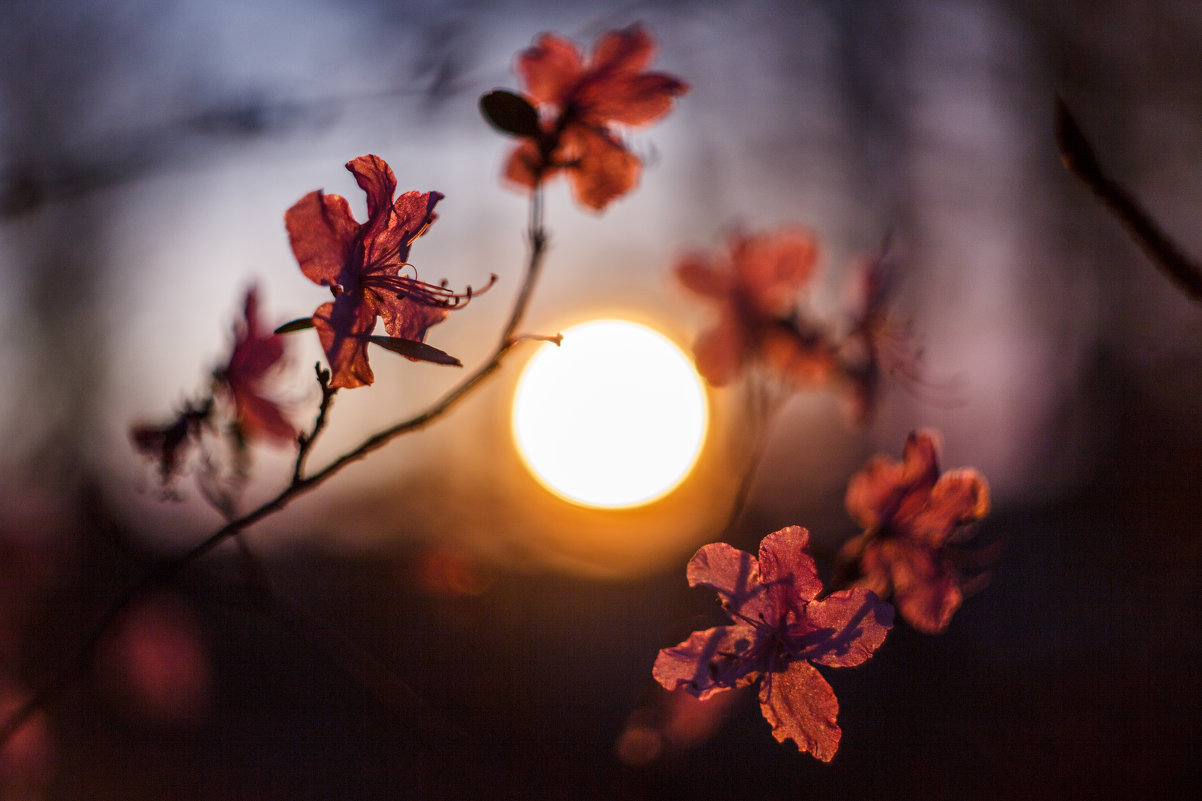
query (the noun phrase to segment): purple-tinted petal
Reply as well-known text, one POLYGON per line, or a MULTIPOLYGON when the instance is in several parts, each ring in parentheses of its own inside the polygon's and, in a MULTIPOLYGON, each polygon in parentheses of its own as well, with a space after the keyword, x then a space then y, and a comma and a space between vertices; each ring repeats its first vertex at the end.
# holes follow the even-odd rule
POLYGON ((328 302, 319 307, 314 314, 313 320, 332 372, 331 387, 352 388, 373 383, 374 376, 367 359, 366 348, 376 320, 376 311, 371 301, 366 296, 344 292, 332 302, 328 302))
POLYGON ((822 641, 808 647, 803 656, 806 660, 827 666, 848 667, 860 664, 867 660, 884 640, 892 625, 894 613, 892 606, 884 602, 868 589, 856 588, 836 592, 825 598, 808 603, 805 612, 805 622, 811 638, 814 632, 828 632, 822 641))
POLYGON ((809 551, 809 531, 799 526, 790 526, 767 535, 761 542, 759 553, 759 580, 765 587, 777 620, 783 618, 785 612, 797 613, 822 590, 822 583, 817 573, 814 561, 809 551))
POLYGON ((654 57, 656 45, 653 36, 641 25, 636 23, 620 30, 606 32, 600 35, 594 45, 591 62, 589 66, 590 71, 615 74, 632 73, 638 72, 648 65, 654 57))
POLYGON ((520 187, 533 189, 539 182, 548 178, 559 168, 550 168, 545 164, 540 154, 538 146, 534 141, 528 139, 522 141, 509 156, 502 176, 508 181, 520 187))
POLYGON ((284 216, 292 250, 304 275, 319 285, 332 286, 341 283, 342 270, 350 261, 352 249, 360 226, 352 217, 346 199, 338 195, 327 195, 319 190, 308 194, 290 208, 284 216))
POLYGON ((781 742, 792 739, 801 751, 811 753, 820 760, 829 762, 836 753, 841 737, 841 730, 837 724, 838 702, 831 687, 815 668, 803 660, 791 662, 786 670, 765 675, 761 683, 760 698, 762 714, 771 726, 774 737, 781 742))
POLYGON ((772 318, 788 312, 796 305, 798 293, 811 279, 816 271, 817 247, 813 234, 806 229, 786 227, 772 232, 746 237, 736 235, 735 246, 732 250, 734 267, 747 295, 747 300, 762 317, 772 318))
POLYGON ((584 71, 581 55, 575 45, 570 41, 553 33, 543 33, 536 38, 533 46, 519 54, 515 70, 525 83, 527 93, 539 103, 551 104, 563 108, 569 101, 584 71))
POLYGON ((703 699, 719 691, 746 684, 754 680, 756 671, 761 667, 756 660, 743 658, 755 643, 755 629, 745 625, 734 625, 693 632, 688 639, 674 647, 660 650, 653 667, 653 677, 668 690, 684 689, 703 699))
POLYGON ((870 458, 863 468, 854 475, 849 482, 845 500, 846 509, 853 520, 866 529, 871 529, 881 524, 896 507, 898 499, 904 490, 902 465, 888 456, 877 455, 870 458))
POLYGON ((731 615, 752 621, 769 620, 774 612, 771 600, 765 597, 764 589, 759 579, 759 567, 755 557, 726 543, 713 543, 700 548, 687 564, 686 575, 690 586, 705 586, 716 592, 731 615))
POLYGON ((929 428, 912 432, 908 435, 903 457, 904 479, 914 489, 933 487, 939 475, 938 456, 940 448, 940 435, 929 428))

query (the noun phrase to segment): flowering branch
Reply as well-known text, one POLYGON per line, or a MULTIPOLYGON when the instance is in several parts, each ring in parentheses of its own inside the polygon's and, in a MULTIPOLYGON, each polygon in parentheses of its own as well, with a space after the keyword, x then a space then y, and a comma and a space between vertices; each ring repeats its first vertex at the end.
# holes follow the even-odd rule
POLYGON ((383 447, 399 436, 424 427, 444 415, 472 390, 500 368, 506 354, 525 337, 514 335, 525 315, 545 256, 547 239, 543 223, 541 188, 536 188, 531 197, 528 237, 529 252, 524 279, 497 346, 488 360, 426 410, 376 433, 313 474, 304 475, 304 461, 313 442, 325 427, 330 405, 337 388, 329 386, 329 371, 318 370, 318 379, 322 386, 322 398, 312 432, 298 438, 300 445, 291 481, 281 492, 255 509, 229 521, 185 553, 159 566, 127 589, 100 619, 80 647, 75 657, 51 681, 12 712, 0 728, 0 749, 4 746, 36 712, 57 700, 76 676, 86 671, 100 642, 132 602, 168 584, 187 567, 242 531, 285 508, 296 498, 316 488, 350 464, 383 447))

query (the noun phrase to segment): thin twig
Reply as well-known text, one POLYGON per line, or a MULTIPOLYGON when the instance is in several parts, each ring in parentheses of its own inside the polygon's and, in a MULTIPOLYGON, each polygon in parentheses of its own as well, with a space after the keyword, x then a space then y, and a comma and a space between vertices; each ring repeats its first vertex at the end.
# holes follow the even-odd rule
MULTIPOLYGON (((242 531, 283 509, 296 498, 316 488, 352 462, 360 460, 400 436, 427 426, 445 414, 473 389, 500 368, 504 357, 523 337, 514 337, 530 302, 546 250, 546 233, 543 227, 542 191, 537 185, 532 194, 528 229, 529 253, 524 280, 497 346, 489 359, 426 410, 379 432, 311 475, 302 476, 303 455, 298 455, 291 482, 277 495, 250 512, 228 522, 185 553, 151 571, 140 581, 129 587, 99 620, 81 645, 75 657, 45 685, 16 709, 0 727, 0 750, 34 713, 56 701, 69 686, 74 677, 86 671, 98 646, 107 632, 133 601, 168 584, 187 567, 242 531)), ((332 392, 323 391, 323 401, 313 431, 307 439, 310 444, 324 426, 332 392)))
POLYGON ((1196 302, 1202 302, 1202 265, 1192 259, 1161 229, 1129 191, 1105 172, 1098 161, 1093 149, 1062 99, 1058 95, 1055 100, 1055 138, 1060 155, 1066 169, 1087 185, 1101 201, 1119 220, 1152 262, 1186 294, 1196 302))

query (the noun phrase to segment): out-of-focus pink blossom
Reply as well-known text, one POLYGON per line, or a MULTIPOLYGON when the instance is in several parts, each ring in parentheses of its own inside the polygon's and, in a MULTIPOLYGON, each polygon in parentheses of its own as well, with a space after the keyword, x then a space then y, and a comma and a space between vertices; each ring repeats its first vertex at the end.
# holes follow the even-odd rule
POLYGON ((551 111, 551 116, 542 121, 538 138, 525 138, 510 157, 504 173, 508 181, 531 189, 560 170, 567 172, 576 201, 598 212, 637 184, 641 163, 614 134, 611 125, 640 126, 654 121, 670 111, 672 99, 689 91, 686 83, 670 75, 644 71, 655 55, 655 41, 643 27, 634 25, 621 30, 604 32, 595 42, 591 58, 586 62, 575 43, 553 33, 543 33, 517 59, 516 69, 532 102, 551 111))
POLYGON ((257 289, 251 288, 244 299, 244 318, 235 328, 235 343, 228 364, 216 373, 217 380, 227 387, 234 402, 236 419, 241 435, 248 439, 259 439, 284 443, 296 440, 296 430, 286 418, 279 404, 266 395, 268 380, 284 355, 283 338, 263 328, 259 319, 257 289))
POLYGON ((938 463, 939 434, 928 429, 911 433, 906 441, 902 463, 883 455, 874 456, 849 482, 846 498, 847 511, 866 531, 846 544, 840 554, 841 569, 855 574, 857 583, 893 600, 903 617, 917 630, 935 634, 944 631, 963 599, 962 580, 956 564, 958 552, 953 546, 971 535, 970 525, 982 519, 991 508, 987 480, 974 468, 962 468, 941 473, 938 463))

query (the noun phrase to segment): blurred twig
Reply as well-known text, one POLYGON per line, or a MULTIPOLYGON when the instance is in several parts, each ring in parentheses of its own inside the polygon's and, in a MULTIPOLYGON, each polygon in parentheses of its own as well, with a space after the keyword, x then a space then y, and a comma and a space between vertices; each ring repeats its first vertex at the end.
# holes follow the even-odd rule
POLYGON ((1161 229, 1129 191, 1105 172, 1098 161, 1093 149, 1062 99, 1058 95, 1055 100, 1055 137, 1059 153, 1066 169, 1087 185, 1099 199, 1119 220, 1152 262, 1186 294, 1194 301, 1202 303, 1202 265, 1192 259, 1161 229))

